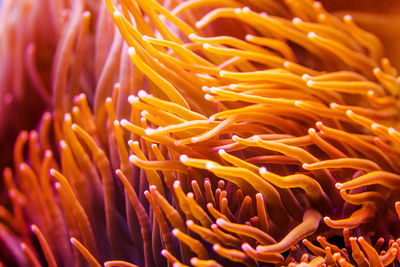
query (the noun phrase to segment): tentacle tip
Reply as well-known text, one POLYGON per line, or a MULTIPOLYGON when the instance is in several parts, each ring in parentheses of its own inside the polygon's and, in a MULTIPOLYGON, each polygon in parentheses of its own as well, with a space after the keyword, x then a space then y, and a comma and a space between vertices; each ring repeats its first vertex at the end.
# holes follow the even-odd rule
POLYGON ((73 106, 72 109, 72 113, 74 113, 74 114, 78 112, 80 112, 80 111, 79 107, 75 106, 73 106))
POLYGON ((221 156, 225 154, 226 154, 226 153, 224 149, 219 149, 218 152, 219 155, 221 156))
POLYGON ((235 8, 234 11, 235 14, 240 14, 242 12, 242 8, 235 8))
POLYGON ((59 142, 59 146, 61 149, 65 149, 67 146, 67 144, 65 140, 60 140, 59 142))
POLYGON ((38 227, 34 224, 30 225, 30 231, 34 232, 38 232, 39 231, 38 227))
POLYGON ((121 16, 121 14, 118 10, 114 10, 113 13, 113 17, 117 17, 121 16))
POLYGON ((81 93, 79 94, 73 98, 73 100, 75 103, 83 100, 86 100, 86 96, 85 93, 81 93))
POLYGON ((129 100, 127 101, 131 104, 140 102, 139 101, 139 98, 133 95, 129 95, 127 99, 129 100))
POLYGON ((180 187, 180 182, 181 181, 177 180, 175 182, 174 180, 173 187, 174 189, 175 187, 175 189, 180 187))
POLYGON ((71 127, 73 131, 75 131, 79 130, 80 127, 76 124, 74 122, 74 125, 73 123, 71 127))
POLYGON ((143 41, 149 42, 151 39, 151 37, 146 35, 143 35, 142 38, 143 41))
POLYGON ((373 69, 373 73, 376 75, 382 72, 382 70, 378 67, 376 67, 373 69))
POLYGON ((173 142, 174 146, 181 146, 183 142, 180 140, 176 140, 173 142))
POLYGON ((153 143, 149 146, 153 149, 158 149, 158 145, 155 143, 153 143))
POLYGON ((153 135, 156 131, 156 130, 151 128, 147 128, 145 131, 145 134, 148 135, 153 135))
POLYGON ((149 188, 150 192, 153 192, 157 190, 157 189, 156 185, 150 185, 149 188))
POLYGON ((292 63, 293 62, 287 61, 286 60, 283 64, 283 65, 285 68, 289 68, 292 63))
POLYGON ((148 94, 145 90, 139 90, 137 94, 139 98, 143 98, 149 95, 148 94))
MULTIPOLYGON (((144 117, 145 118, 147 116, 150 114, 147 110, 142 110, 140 113, 141 117, 144 117)), ((140 118, 142 119, 144 119, 142 118, 140 118)))
POLYGON ((116 125, 117 127, 121 125, 120 124, 118 120, 116 120, 113 122, 115 127, 116 125))
POLYGON ((178 235, 180 231, 178 229, 174 229, 173 228, 172 233, 174 236, 178 235))
POLYGON ((55 176, 57 172, 55 169, 51 168, 49 171, 49 173, 51 176, 55 176))
POLYGON ((299 106, 304 102, 297 100, 294 102, 294 105, 298 107, 299 106))
POLYGON ((200 29, 206 25, 202 22, 200 21, 198 21, 195 23, 195 27, 198 29, 200 29))
POLYGON ((335 187, 340 190, 343 189, 344 189, 344 185, 341 183, 337 183, 336 182, 335 187))
POLYGON ((135 155, 130 155, 129 158, 128 158, 131 163, 134 163, 138 161, 140 159, 135 155))
POLYGON ((376 129, 380 128, 381 125, 377 123, 373 123, 372 122, 371 127, 373 130, 378 130, 376 129))
POLYGON ((47 159, 48 158, 53 156, 53 152, 50 150, 46 150, 44 155, 47 159))
POLYGON ((216 166, 216 164, 212 162, 207 162, 205 165, 206 169, 211 170, 215 168, 216 166))
POLYGON ((190 259, 190 263, 195 266, 198 264, 199 260, 198 258, 194 257, 190 259))
POLYGON ((163 249, 160 253, 161 255, 165 257, 168 253, 169 252, 165 249, 163 249))
POLYGON ((261 193, 257 193, 256 196, 256 198, 260 198, 263 199, 263 194, 261 193))
POLYGON ((292 23, 295 24, 301 23, 303 21, 298 17, 296 17, 292 19, 292 23))
POLYGON ((307 35, 308 38, 310 39, 314 39, 318 37, 316 33, 312 32, 309 32, 307 35))
POLYGON ((211 101, 215 98, 210 94, 206 93, 204 96, 204 99, 208 101, 211 101))
POLYGON ((107 104, 111 104, 112 102, 112 98, 111 97, 107 97, 105 100, 106 105, 107 104))
POLYGON ((312 79, 312 77, 308 74, 303 74, 301 77, 303 80, 307 82, 308 81, 312 79))
POLYGON ((331 102, 333 103, 329 103, 331 104, 329 105, 331 109, 334 109, 338 107, 339 105, 337 103, 331 102))
POLYGON ((216 93, 220 90, 218 88, 213 86, 214 87, 209 87, 209 91, 212 93, 216 93))
POLYGON ((350 237, 349 240, 355 242, 353 241, 357 241, 357 237, 350 237))
POLYGON ((250 245, 247 243, 243 243, 241 246, 242 250, 246 251, 247 250, 252 249, 250 245))
POLYGON ((218 244, 214 244, 213 246, 213 250, 216 251, 220 249, 221 247, 221 245, 217 243, 218 244))
POLYGON ((136 54, 136 49, 134 47, 130 47, 129 46, 128 51, 129 56, 137 55, 136 54))
POLYGON ((190 33, 188 36, 189 39, 192 40, 196 38, 197 37, 195 33, 190 33))
POLYGON ((251 12, 251 11, 250 7, 246 6, 242 8, 242 12, 251 12))
POLYGON ((349 14, 347 14, 343 16, 343 21, 346 22, 354 20, 353 19, 351 15, 349 14))
MULTIPOLYGON (((125 119, 121 119, 123 120, 120 120, 120 125, 124 127, 128 125, 129 123, 130 122, 125 119)), ((130 141, 132 141, 131 139, 130 141)))
POLYGON ((259 174, 262 175, 262 174, 266 174, 268 171, 266 167, 261 167, 259 170, 259 174))
POLYGON ((203 43, 202 47, 207 50, 208 49, 212 46, 208 43, 203 43))
POLYGON ((251 34, 246 34, 245 39, 248 41, 250 41, 255 38, 255 36, 251 34))
POLYGON ((184 163, 188 161, 189 159, 189 157, 187 155, 183 154, 179 156, 179 158, 180 162, 184 163))
POLYGON ((229 87, 229 89, 234 90, 238 87, 237 84, 230 84, 229 87))
POLYGON ((128 145, 132 146, 139 145, 139 142, 138 141, 134 141, 130 139, 129 141, 128 139, 128 143, 127 141, 128 145))
POLYGON ((22 250, 26 250, 27 248, 27 247, 26 243, 22 242, 19 244, 19 248, 22 250))
POLYGON ((313 80, 308 80, 306 83, 306 84, 308 87, 312 87, 315 83, 313 80))
POLYGON ((219 217, 216 221, 216 224, 219 226, 226 224, 226 221, 224 219, 220 218, 219 217))
POLYGON ((59 182, 55 182, 53 187, 57 190, 61 189, 61 184, 59 182))
POLYGON ((205 85, 201 87, 202 91, 208 92, 209 90, 210 92, 210 87, 209 87, 205 85))

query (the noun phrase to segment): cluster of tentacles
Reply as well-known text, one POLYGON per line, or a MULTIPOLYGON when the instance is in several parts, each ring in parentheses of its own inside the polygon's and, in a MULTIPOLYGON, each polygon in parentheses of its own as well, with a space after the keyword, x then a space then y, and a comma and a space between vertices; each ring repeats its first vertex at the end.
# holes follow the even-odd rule
MULTIPOLYGON (((327 12, 320 3, 311 0, 287 1, 196 0, 178 1, 132 0, 106 1, 99 7, 92 1, 77 0, 67 4, 55 1, 47 16, 55 32, 63 32, 55 43, 47 61, 34 60, 35 39, 21 41, 20 52, 29 54, 26 65, 28 81, 51 111, 43 113, 37 130, 20 132, 14 146, 13 156, 14 168, 3 169, 4 184, 8 194, 7 203, 0 207, 0 260, 5 264, 40 266, 103 266, 228 266, 234 264, 249 266, 394 266, 400 263, 400 187, 399 79, 396 70, 384 56, 383 46, 377 37, 361 29, 348 14, 340 19, 327 12), (94 60, 86 58, 85 53, 92 55, 94 60)), ((21 14, 35 14, 36 3, 27 1, 21 14)))

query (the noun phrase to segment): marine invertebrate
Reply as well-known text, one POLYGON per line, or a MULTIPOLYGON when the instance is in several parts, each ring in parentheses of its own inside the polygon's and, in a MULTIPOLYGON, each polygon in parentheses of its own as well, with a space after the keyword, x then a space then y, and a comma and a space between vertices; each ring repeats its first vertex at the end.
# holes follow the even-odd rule
MULTIPOLYGON (((73 69, 68 76, 65 69, 54 74, 53 113, 43 114, 39 132, 21 132, 14 147, 15 170, 5 169, 4 177, 12 207, 12 214, 3 207, 1 214, 6 226, 0 228, 2 242, 11 256, 2 258, 23 265, 39 265, 42 260, 51 266, 60 265, 127 266, 137 265, 154 266, 172 265, 217 266, 237 263, 253 267, 261 264, 298 265, 388 265, 398 261, 399 255, 399 175, 398 88, 397 72, 387 59, 379 39, 358 27, 349 14, 339 19, 327 12, 320 3, 309 0, 293 1, 214 1, 198 0, 160 3, 154 0, 121 0, 118 4, 107 0, 100 10, 108 12, 119 32, 114 34, 108 57, 102 54, 93 97, 82 94, 72 98, 74 87, 67 92, 64 85, 76 82, 73 69)), ((67 47, 80 44, 75 28, 89 21, 82 1, 74 4, 69 15, 71 34, 61 46, 60 58, 68 59, 67 47)), ((76 48, 77 61, 82 62, 80 50, 76 48)))

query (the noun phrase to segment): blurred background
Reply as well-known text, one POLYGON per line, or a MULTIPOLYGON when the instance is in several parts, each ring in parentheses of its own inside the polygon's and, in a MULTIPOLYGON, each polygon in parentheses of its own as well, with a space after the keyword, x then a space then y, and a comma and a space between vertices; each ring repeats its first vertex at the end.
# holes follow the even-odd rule
POLYGON ((358 25, 362 27, 362 28, 375 34, 381 39, 386 50, 386 55, 397 69, 400 69, 400 52, 399 48, 400 42, 400 0, 321 0, 320 2, 324 5, 327 10, 341 17, 346 14, 351 14, 358 25))

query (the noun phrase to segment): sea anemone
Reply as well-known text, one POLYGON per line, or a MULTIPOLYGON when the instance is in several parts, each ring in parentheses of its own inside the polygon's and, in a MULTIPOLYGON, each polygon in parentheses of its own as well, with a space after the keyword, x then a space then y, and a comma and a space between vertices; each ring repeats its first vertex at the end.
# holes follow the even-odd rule
MULTIPOLYGON (((310 0, 266 0, 262 1, 222 0, 157 1, 151 0, 89 1, 5 0, 2 4, 1 29, 2 37, 0 66, 2 70, 0 97, 8 103, 0 117, 1 136, 8 143, 20 128, 36 129, 19 131, 11 157, 3 153, 4 161, 14 165, 3 170, 5 194, 4 205, 0 207, 0 260, 4 265, 17 266, 187 266, 386 266, 400 264, 400 183, 399 78, 395 67, 398 63, 396 51, 389 47, 390 62, 380 38, 360 27, 370 15, 357 11, 353 15, 327 12, 321 3, 310 0), (13 112, 26 119, 16 123, 11 119, 13 112), (8 137, 3 136, 3 129, 9 129, 8 137)), ((384 21, 399 25, 397 20, 389 15, 378 15, 384 21)))

